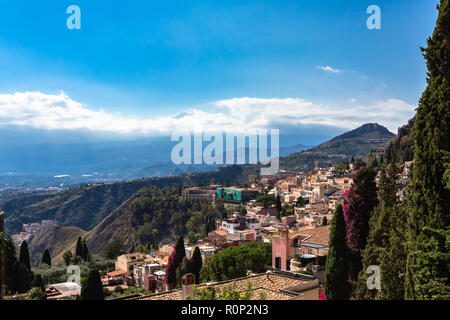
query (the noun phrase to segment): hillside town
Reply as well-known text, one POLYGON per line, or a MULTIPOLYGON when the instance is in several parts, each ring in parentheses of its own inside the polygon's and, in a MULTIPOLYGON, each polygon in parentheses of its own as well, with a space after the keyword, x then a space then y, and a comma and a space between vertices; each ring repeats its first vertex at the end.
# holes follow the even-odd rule
MULTIPOLYGON (((228 248, 242 246, 248 243, 268 243, 271 248, 271 261, 264 272, 258 274, 249 269, 247 276, 218 282, 201 283, 193 273, 186 273, 181 279, 181 288, 171 288, 167 282, 167 271, 171 256, 175 250, 175 244, 167 244, 149 253, 133 252, 122 254, 115 258, 114 269, 103 271, 100 276, 103 289, 112 292, 123 292, 131 288, 139 288, 140 292, 121 296, 112 299, 156 300, 189 299, 195 296, 193 290, 216 288, 223 288, 232 284, 243 294, 247 285, 251 283, 253 299, 259 294, 268 299, 284 299, 289 300, 318 299, 323 290, 325 271, 325 262, 328 251, 330 223, 337 206, 343 204, 344 195, 352 186, 356 169, 354 163, 348 163, 344 171, 338 166, 320 168, 317 161, 313 171, 291 174, 285 173, 272 176, 257 177, 249 175, 249 181, 241 186, 222 186, 213 179, 208 186, 196 187, 185 187, 179 197, 179 201, 191 201, 211 203, 215 206, 223 206, 225 213, 223 218, 214 221, 215 228, 202 238, 196 239, 195 243, 184 240, 185 258, 192 260, 197 248, 204 263, 218 253, 228 248)), ((73 299, 81 294, 81 286, 74 282, 47 284, 45 290, 47 299, 73 299)), ((397 179, 398 183, 405 184, 413 161, 404 163, 397 179)), ((42 221, 41 223, 25 224, 23 234, 31 234, 52 221, 42 221)), ((380 170, 375 178, 378 184, 381 174, 380 170)), ((399 188, 399 196, 404 188, 399 188)), ((384 154, 376 153, 380 158, 384 154)), ((18 234, 14 238, 18 242, 18 234)))

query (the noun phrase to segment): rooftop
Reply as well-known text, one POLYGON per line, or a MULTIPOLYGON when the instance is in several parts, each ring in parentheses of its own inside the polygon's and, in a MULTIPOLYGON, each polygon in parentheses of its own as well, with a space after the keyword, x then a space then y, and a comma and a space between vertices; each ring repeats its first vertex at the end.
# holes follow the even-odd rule
MULTIPOLYGON (((253 294, 252 299, 259 299, 260 293, 265 291, 266 295, 266 300, 286 300, 293 299, 301 295, 301 291, 306 291, 314 288, 318 286, 318 282, 313 277, 309 277, 302 275, 289 272, 268 271, 267 273, 253 275, 236 279, 216 283, 206 284, 201 284, 196 287, 199 289, 213 287, 221 290, 226 287, 235 283, 235 288, 242 293, 246 291, 249 280, 253 288, 253 294)), ((134 298, 136 300, 182 300, 182 291, 178 289, 156 294, 134 298)))

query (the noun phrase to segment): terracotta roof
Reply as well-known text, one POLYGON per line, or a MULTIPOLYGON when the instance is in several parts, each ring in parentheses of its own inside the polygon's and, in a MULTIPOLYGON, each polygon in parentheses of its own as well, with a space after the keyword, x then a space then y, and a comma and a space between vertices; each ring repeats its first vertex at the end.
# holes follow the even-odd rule
POLYGON ((331 225, 325 225, 327 226, 323 226, 310 229, 302 230, 300 231, 301 235, 309 236, 310 237, 303 240, 303 241, 328 245, 330 229, 331 225))
POLYGON ((121 270, 117 270, 107 273, 107 275, 112 277, 122 275, 127 273, 127 271, 121 270))
MULTIPOLYGON (((246 290, 248 285, 248 281, 250 281, 254 290, 252 295, 253 299, 259 299, 260 292, 266 292, 266 300, 286 300, 291 299, 297 296, 297 293, 283 291, 283 289, 291 288, 301 286, 299 285, 311 284, 312 280, 307 280, 300 277, 287 275, 274 272, 269 272, 267 273, 254 275, 222 282, 209 284, 202 284, 198 285, 198 289, 210 287, 212 286, 221 290, 224 288, 234 284, 236 289, 243 294, 246 290)), ((182 300, 182 291, 179 289, 136 298, 136 300, 182 300)))
POLYGON ((216 229, 218 230, 213 231, 220 236, 225 236, 227 235, 227 231, 220 229, 216 229))

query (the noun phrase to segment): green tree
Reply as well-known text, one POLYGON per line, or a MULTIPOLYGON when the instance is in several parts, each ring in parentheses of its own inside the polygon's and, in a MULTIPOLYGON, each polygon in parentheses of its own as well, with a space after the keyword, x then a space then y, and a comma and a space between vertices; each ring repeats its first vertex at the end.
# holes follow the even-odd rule
POLYGON ((38 287, 34 287, 28 291, 28 299, 31 300, 46 300, 46 295, 42 288, 38 287))
POLYGON ((428 71, 427 76, 427 86, 420 99, 413 130, 414 134, 414 163, 413 174, 408 193, 407 228, 407 249, 408 253, 405 289, 405 299, 437 299, 450 297, 449 255, 450 193, 445 184, 445 152, 450 152, 450 34, 448 26, 450 19, 450 0, 441 0, 435 29, 432 36, 427 40, 427 48, 422 48, 428 71))
POLYGON ((181 262, 176 271, 177 275, 177 281, 176 286, 179 287, 181 286, 181 279, 184 275, 189 273, 193 273, 193 265, 191 260, 186 257, 184 257, 181 262))
POLYGON ((345 300, 349 298, 348 267, 347 251, 346 232, 346 226, 343 213, 342 205, 338 205, 333 216, 331 223, 329 239, 329 248, 326 262, 325 281, 324 287, 327 300, 345 300))
POLYGON ((50 254, 49 249, 46 249, 44 252, 42 259, 42 263, 44 263, 50 266, 51 266, 51 258, 50 254))
POLYGON ((81 256, 84 261, 88 261, 90 257, 89 251, 87 245, 86 240, 83 239, 82 244, 82 252, 81 250, 82 255, 83 256, 81 256))
POLYGON ((114 240, 110 242, 104 247, 103 254, 106 259, 114 259, 118 256, 124 253, 124 247, 122 243, 118 240, 114 240))
POLYGON ((72 254, 70 250, 66 250, 63 255, 63 257, 64 261, 67 266, 71 264, 72 256, 72 254))
POLYGON ((238 246, 229 247, 217 253, 205 261, 201 270, 200 275, 201 281, 208 281, 212 280, 219 281, 224 281, 246 276, 249 271, 256 273, 261 273, 266 271, 268 266, 270 266, 272 261, 271 255, 272 251, 270 243, 251 242, 238 246))
POLYGON ((82 239, 80 236, 77 241, 75 253, 75 257, 76 256, 81 258, 82 256, 82 239))
POLYGON ((31 270, 30 259, 28 247, 27 242, 28 241, 24 240, 21 245, 20 248, 19 258, 19 262, 23 264, 28 270, 31 270))
POLYGON ((403 300, 405 293, 405 285, 406 263, 407 254, 406 249, 406 237, 405 233, 406 227, 406 212, 404 206, 396 206, 392 208, 392 214, 390 230, 389 247, 382 251, 380 255, 381 285, 381 299, 388 300, 403 300))
POLYGON ((192 272, 196 277, 196 282, 197 284, 200 283, 200 272, 202 268, 203 262, 200 250, 198 246, 196 246, 193 253, 191 261, 192 261, 192 272))
POLYGON ((190 231, 187 236, 188 242, 191 245, 196 244, 198 240, 197 234, 193 231, 190 231))
POLYGON ((95 269, 91 269, 93 270, 90 270, 87 278, 84 285, 82 286, 81 293, 81 299, 84 300, 104 300, 104 295, 102 283, 100 277, 99 271, 95 269))
POLYGON ((264 208, 269 208, 271 205, 276 204, 277 201, 275 196, 273 195, 261 195, 257 197, 255 201, 257 202, 261 202, 262 203, 264 208))
POLYGON ((369 226, 370 230, 366 246, 362 252, 362 269, 359 274, 356 295, 358 299, 368 300, 381 299, 381 291, 377 290, 369 290, 367 287, 367 280, 369 275, 366 272, 367 268, 372 265, 381 266, 381 256, 389 247, 389 242, 391 231, 391 225, 396 222, 394 220, 398 218, 397 195, 398 186, 396 182, 397 177, 400 171, 396 164, 397 156, 393 150, 387 174, 383 168, 378 191, 380 200, 378 206, 374 209, 369 221, 369 226))
POLYGON ((32 284, 33 289, 35 287, 40 288, 44 293, 45 291, 45 287, 44 282, 41 275, 39 274, 37 274, 36 276, 35 274, 32 284))

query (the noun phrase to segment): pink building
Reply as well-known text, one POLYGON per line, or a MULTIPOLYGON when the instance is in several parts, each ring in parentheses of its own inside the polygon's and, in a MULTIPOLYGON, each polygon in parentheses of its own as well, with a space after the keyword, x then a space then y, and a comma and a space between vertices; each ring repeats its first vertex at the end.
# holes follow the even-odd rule
POLYGON ((287 230, 283 230, 279 234, 272 237, 272 267, 277 269, 286 270, 290 270, 290 262, 295 256, 295 254, 303 255, 303 254, 326 255, 328 250, 328 242, 330 227, 329 225, 320 227, 308 229, 297 232, 291 233, 287 230))

